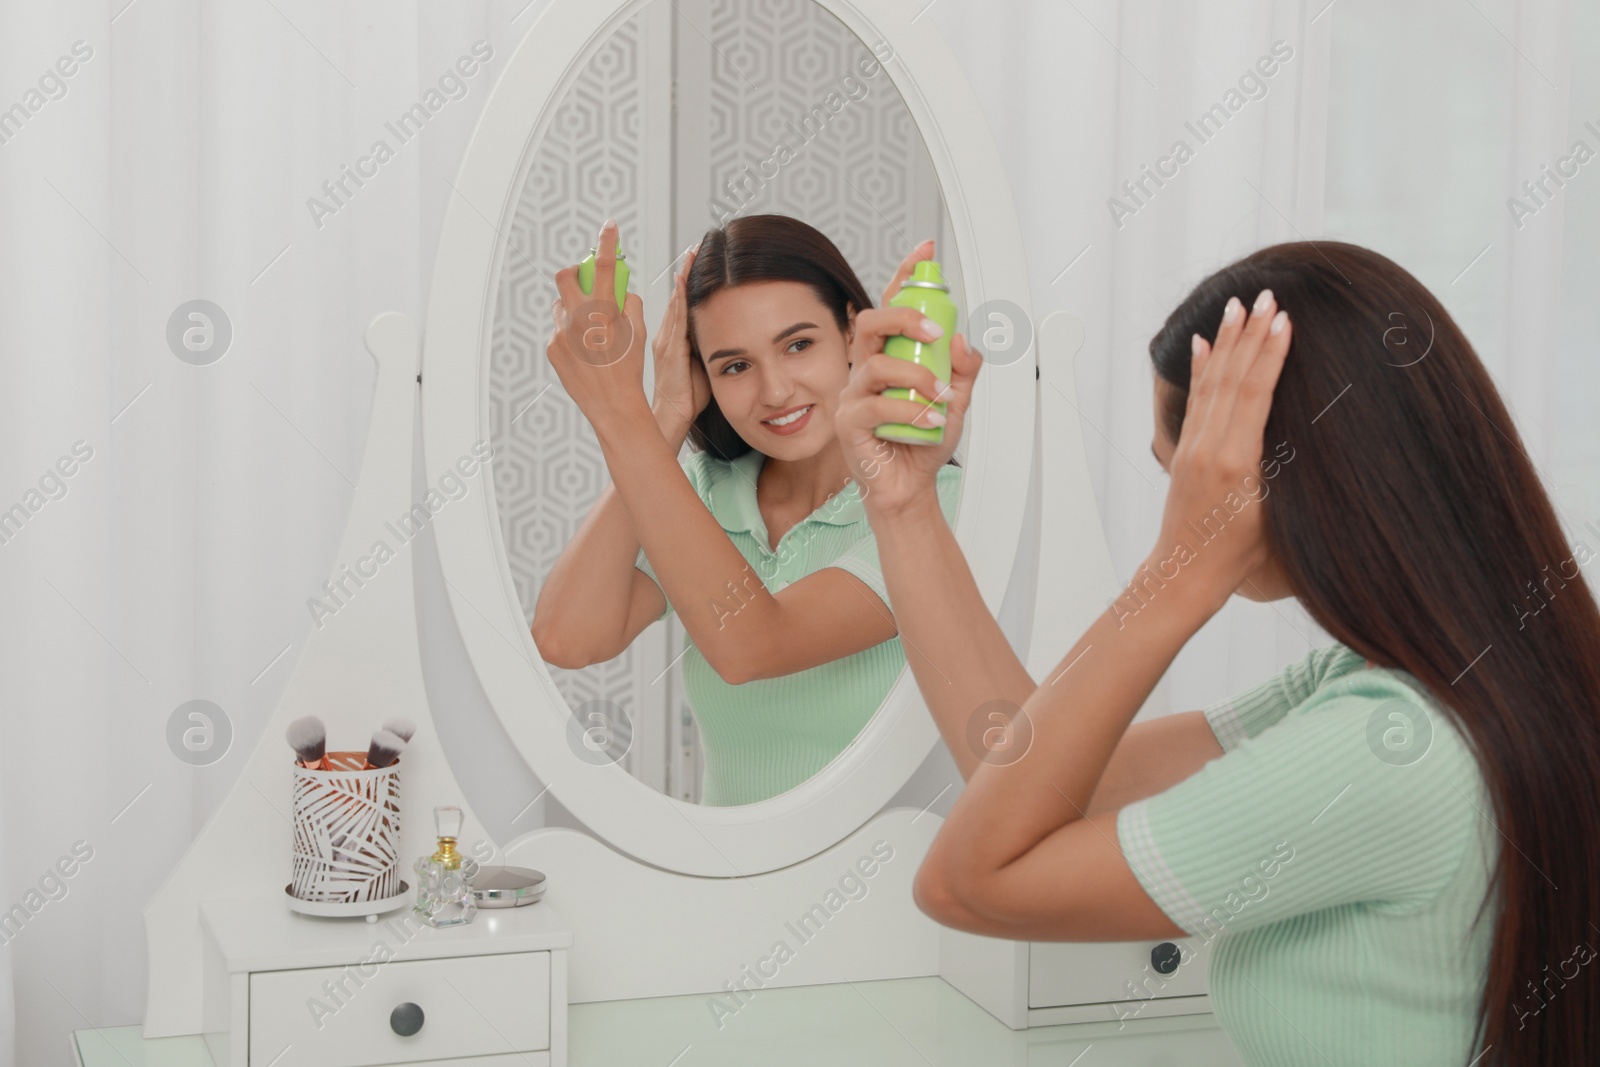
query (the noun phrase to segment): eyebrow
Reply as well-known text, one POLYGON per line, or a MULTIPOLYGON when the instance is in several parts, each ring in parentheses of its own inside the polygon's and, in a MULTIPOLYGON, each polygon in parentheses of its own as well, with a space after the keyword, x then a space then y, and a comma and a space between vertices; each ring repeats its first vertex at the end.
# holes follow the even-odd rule
MULTIPOLYGON (((775 345, 796 332, 808 328, 816 328, 816 324, 809 322, 798 322, 781 331, 772 338, 772 343, 775 345)), ((713 353, 706 361, 708 365, 718 360, 747 354, 747 350, 740 348, 724 348, 713 353)))

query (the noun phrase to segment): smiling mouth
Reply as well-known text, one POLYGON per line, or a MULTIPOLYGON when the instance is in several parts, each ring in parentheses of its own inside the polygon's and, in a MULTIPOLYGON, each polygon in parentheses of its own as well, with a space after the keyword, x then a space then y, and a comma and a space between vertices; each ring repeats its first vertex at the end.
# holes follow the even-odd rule
POLYGON ((783 416, 774 419, 762 420, 765 424, 775 426, 786 426, 804 417, 814 405, 807 405, 783 416))

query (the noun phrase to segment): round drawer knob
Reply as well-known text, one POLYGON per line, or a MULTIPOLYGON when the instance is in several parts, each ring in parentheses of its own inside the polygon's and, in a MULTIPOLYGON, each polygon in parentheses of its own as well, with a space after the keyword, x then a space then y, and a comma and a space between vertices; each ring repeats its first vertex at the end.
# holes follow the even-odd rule
POLYGON ((419 1005, 406 1001, 393 1009, 390 1018, 391 1029, 399 1036, 408 1037, 418 1033, 424 1024, 424 1013, 419 1005))
POLYGON ((1173 973, 1178 967, 1181 960, 1181 953, 1179 947, 1171 942, 1164 942, 1155 946, 1151 952, 1151 965, 1159 973, 1164 975, 1173 973))

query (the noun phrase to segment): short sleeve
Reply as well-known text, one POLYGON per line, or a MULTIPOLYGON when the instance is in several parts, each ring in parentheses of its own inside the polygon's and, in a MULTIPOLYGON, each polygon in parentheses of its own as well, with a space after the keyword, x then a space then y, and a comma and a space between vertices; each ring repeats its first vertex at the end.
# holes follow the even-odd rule
MULTIPOLYGON (((709 453, 696 451, 690 454, 681 465, 690 483, 702 501, 707 499, 710 481, 710 473, 706 467, 709 457, 709 453)), ((660 582, 642 547, 636 558, 635 567, 643 572, 660 587, 660 582)), ((669 598, 666 598, 663 589, 663 596, 666 601, 666 606, 656 621, 665 619, 674 613, 674 608, 669 598)))
POLYGON ((1345 684, 1329 687, 1259 737, 1250 738, 1170 789, 1121 808, 1115 821, 1119 843, 1133 873, 1154 902, 1182 929, 1194 935, 1253 928, 1340 905, 1367 903, 1395 913, 1424 908, 1451 882, 1475 836, 1479 809, 1487 810, 1476 760, 1444 712, 1387 672, 1362 672, 1345 684), (1403 724, 1412 747, 1401 751, 1384 735, 1403 724))
POLYGON ((1364 659, 1342 644, 1335 644, 1312 652, 1300 661, 1290 665, 1275 677, 1251 689, 1204 708, 1204 714, 1224 752, 1234 749, 1243 740, 1254 737, 1281 719, 1292 708, 1308 699, 1324 680, 1364 666, 1364 659))
MULTIPOLYGON (((869 532, 828 565, 842 569, 856 576, 873 590, 887 607, 890 603, 886 583, 883 576, 876 538, 869 528, 869 532)), ((939 471, 936 481, 936 489, 946 522, 953 527, 962 485, 962 468, 947 462, 939 471)))

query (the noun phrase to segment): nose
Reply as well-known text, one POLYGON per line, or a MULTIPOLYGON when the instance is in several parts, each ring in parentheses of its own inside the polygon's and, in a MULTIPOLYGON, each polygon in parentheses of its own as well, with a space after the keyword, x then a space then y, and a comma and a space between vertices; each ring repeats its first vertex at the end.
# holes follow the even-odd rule
POLYGON ((777 410, 788 405, 789 399, 793 394, 792 384, 788 376, 774 368, 762 368, 757 372, 761 374, 759 395, 761 402, 770 410, 777 410))

